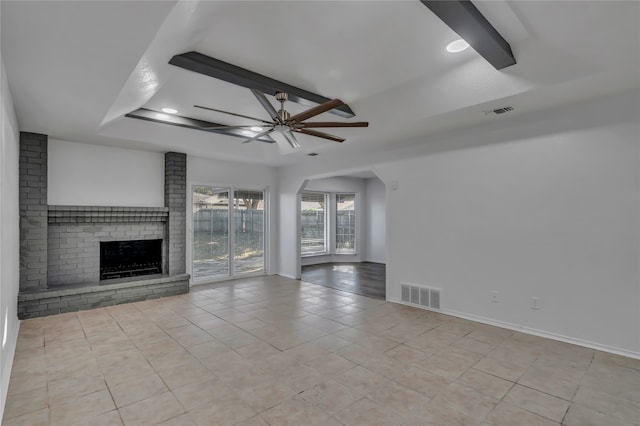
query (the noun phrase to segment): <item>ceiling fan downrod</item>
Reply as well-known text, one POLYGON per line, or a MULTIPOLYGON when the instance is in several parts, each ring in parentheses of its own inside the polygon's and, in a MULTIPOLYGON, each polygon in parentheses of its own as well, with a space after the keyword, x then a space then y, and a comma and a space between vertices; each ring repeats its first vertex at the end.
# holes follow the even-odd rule
POLYGON ((288 99, 288 94, 284 92, 276 92, 275 96, 276 100, 280 102, 281 106, 280 111, 279 109, 278 114, 279 122, 284 123, 289 120, 290 116, 290 115, 285 109, 284 104, 288 99))

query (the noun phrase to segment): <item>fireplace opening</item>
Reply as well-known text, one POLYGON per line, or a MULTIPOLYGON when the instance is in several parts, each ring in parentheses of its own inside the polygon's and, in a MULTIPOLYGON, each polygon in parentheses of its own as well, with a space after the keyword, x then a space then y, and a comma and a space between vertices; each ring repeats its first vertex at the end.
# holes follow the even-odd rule
POLYGON ((100 280, 104 280, 162 273, 162 239, 144 240, 100 242, 100 280))

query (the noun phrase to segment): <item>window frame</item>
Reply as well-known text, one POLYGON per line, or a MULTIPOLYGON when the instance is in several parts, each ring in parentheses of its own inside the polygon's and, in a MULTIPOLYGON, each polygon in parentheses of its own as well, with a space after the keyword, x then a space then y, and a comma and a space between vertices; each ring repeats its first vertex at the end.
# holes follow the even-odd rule
POLYGON ((301 257, 307 257, 328 255, 332 254, 331 240, 329 231, 330 229, 330 211, 329 207, 331 202, 331 193, 320 191, 303 191, 300 195, 300 249, 301 257), (302 216, 303 214, 302 203, 306 201, 302 198, 307 194, 320 195, 324 195, 324 206, 323 210, 324 222, 324 251, 304 252, 302 241, 303 237, 302 232, 302 216))
POLYGON ((333 197, 335 206, 334 205, 335 217, 335 225, 333 230, 335 238, 334 239, 334 245, 332 254, 339 255, 357 255, 358 227, 358 210, 357 201, 358 197, 356 192, 335 192, 333 197), (338 251, 338 228, 339 224, 338 217, 338 196, 348 195, 353 197, 353 248, 349 251, 338 251))

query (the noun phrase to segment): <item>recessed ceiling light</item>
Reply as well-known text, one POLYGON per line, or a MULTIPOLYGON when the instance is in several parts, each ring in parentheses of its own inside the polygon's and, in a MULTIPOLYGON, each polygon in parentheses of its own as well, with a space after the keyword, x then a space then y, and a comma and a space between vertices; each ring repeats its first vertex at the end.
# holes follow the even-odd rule
POLYGON ((161 111, 168 114, 175 114, 179 111, 175 110, 177 109, 167 107, 161 108, 161 111))
POLYGON ((462 39, 459 39, 452 42, 447 45, 446 50, 451 53, 457 53, 463 51, 469 47, 469 45, 466 41, 462 39))
POLYGON ((251 131, 258 132, 262 131, 263 129, 262 127, 254 126, 250 128, 251 131))

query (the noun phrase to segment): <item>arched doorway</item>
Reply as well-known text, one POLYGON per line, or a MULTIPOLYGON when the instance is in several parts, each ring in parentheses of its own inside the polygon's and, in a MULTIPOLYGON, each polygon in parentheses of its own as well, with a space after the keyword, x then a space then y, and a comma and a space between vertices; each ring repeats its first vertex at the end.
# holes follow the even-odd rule
POLYGON ((386 192, 385 185, 372 170, 366 170, 344 174, 307 180, 299 192, 300 254, 300 277, 304 281, 336 289, 379 299, 386 299, 386 219, 386 192))

